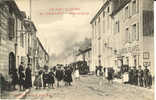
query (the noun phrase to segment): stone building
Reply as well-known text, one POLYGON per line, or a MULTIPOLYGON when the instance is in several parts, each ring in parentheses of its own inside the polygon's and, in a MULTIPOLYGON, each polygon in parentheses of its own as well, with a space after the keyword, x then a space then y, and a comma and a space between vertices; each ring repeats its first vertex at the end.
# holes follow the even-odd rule
POLYGON ((153 75, 154 73, 154 37, 153 39, 154 33, 154 27, 153 4, 153 0, 104 0, 103 5, 96 15, 95 15, 91 21, 92 29, 92 66, 94 69, 96 65, 101 65, 105 67, 112 67, 117 70, 121 68, 121 66, 127 66, 131 67, 135 66, 138 67, 138 65, 144 66, 148 65, 153 75))
POLYGON ((33 22, 28 18, 26 18, 26 14, 19 9, 14 0, 2 0, 0 3, 0 70, 3 75, 7 79, 8 79, 10 75, 9 75, 12 70, 16 68, 18 69, 18 68, 22 61, 24 64, 26 69, 28 63, 32 65, 32 71, 34 72, 36 62, 35 53, 37 49, 35 42, 36 40, 36 32, 37 30, 33 22))
POLYGON ((6 1, 2 0, 2 2, 0 2, 0 70, 2 74, 6 77, 6 80, 9 76, 9 74, 13 69, 17 68, 16 63, 17 51, 18 41, 17 43, 18 33, 18 27, 19 29, 18 22, 19 22, 23 20, 23 17, 20 10, 18 8, 15 2, 13 1, 6 1))

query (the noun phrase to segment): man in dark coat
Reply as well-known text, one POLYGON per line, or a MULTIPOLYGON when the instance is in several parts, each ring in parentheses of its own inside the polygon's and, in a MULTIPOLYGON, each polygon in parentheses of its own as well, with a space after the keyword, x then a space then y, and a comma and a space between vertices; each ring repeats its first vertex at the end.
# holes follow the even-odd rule
POLYGON ((56 75, 57 83, 57 87, 59 87, 59 83, 63 78, 63 71, 62 71, 60 66, 59 66, 56 71, 56 75))
POLYGON ((49 85, 48 83, 50 89, 51 87, 54 88, 53 85, 55 82, 54 78, 55 76, 54 71, 51 67, 49 74, 49 85))
POLYGON ((133 71, 132 67, 130 67, 129 72, 129 83, 132 84, 133 84, 134 77, 133 76, 133 71))
POLYGON ((143 73, 144 73, 142 69, 141 70, 141 66, 137 67, 140 68, 138 70, 138 74, 139 86, 143 87, 143 73))
POLYGON ((19 79, 20 91, 24 90, 26 88, 24 86, 25 80, 24 67, 23 62, 21 62, 21 66, 20 64, 18 71, 19 69, 19 79))
POLYGON ((144 83, 145 87, 148 87, 148 78, 149 68, 148 70, 147 66, 145 66, 144 73, 144 83))
POLYGON ((133 80, 134 85, 138 85, 138 71, 135 66, 133 72, 134 78, 134 82, 133 80))
POLYGON ((16 90, 16 86, 19 82, 17 71, 17 69, 13 69, 11 73, 12 81, 11 83, 13 87, 13 90, 16 90))
POLYGON ((32 77, 31 73, 30 64, 28 64, 28 68, 27 66, 25 73, 26 76, 25 81, 25 85, 26 89, 33 87, 32 86, 32 77))
POLYGON ((46 69, 44 73, 43 71, 43 78, 42 76, 43 80, 43 84, 44 90, 46 88, 46 84, 47 84, 49 80, 48 81, 49 75, 49 74, 47 70, 46 69))
POLYGON ((69 86, 70 86, 72 81, 73 81, 72 78, 72 72, 70 68, 68 66, 67 69, 66 73, 67 77, 66 78, 68 79, 66 79, 69 86))

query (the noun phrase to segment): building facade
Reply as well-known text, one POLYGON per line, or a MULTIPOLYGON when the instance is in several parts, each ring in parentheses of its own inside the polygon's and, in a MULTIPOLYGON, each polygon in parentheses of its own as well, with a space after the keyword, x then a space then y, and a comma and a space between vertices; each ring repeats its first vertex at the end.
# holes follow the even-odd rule
POLYGON ((15 2, 13 1, 6 1, 2 0, 2 2, 0 4, 0 70, 2 74, 6 77, 6 79, 8 78, 10 73, 13 69, 17 68, 16 65, 16 58, 18 53, 17 48, 18 42, 17 44, 18 33, 17 31, 19 27, 18 26, 18 21, 20 21, 24 18, 23 17, 15 2))
POLYGON ((43 46, 39 39, 38 37, 36 40, 37 47, 36 58, 36 63, 37 61, 35 70, 43 69, 45 65, 48 66, 49 64, 49 55, 43 46))
MULTIPOLYGON (((24 64, 25 69, 29 63, 30 65, 31 63, 32 74, 34 74, 35 69, 37 65, 37 49, 38 51, 37 42, 36 44, 37 39, 36 34, 37 30, 34 23, 28 18, 26 16, 25 12, 20 11, 20 10, 14 0, 1 0, 0 3, 0 70, 2 74, 6 79, 7 81, 10 77, 10 72, 16 68, 17 70, 22 61, 24 64)), ((44 55, 44 60, 45 58, 47 63, 48 61, 48 54, 47 51, 44 55)), ((42 49, 41 53, 43 51, 42 49)), ((40 54, 39 51, 38 54, 40 54)))
POLYGON ((96 65, 101 65, 105 67, 112 67, 117 70, 121 68, 121 66, 138 67, 139 65, 144 66, 149 66, 149 68, 154 76, 154 27, 153 4, 153 0, 105 0, 105 1, 102 7, 99 11, 94 17, 91 22, 92 28, 92 50, 93 48, 92 57, 92 66, 94 69, 96 65))

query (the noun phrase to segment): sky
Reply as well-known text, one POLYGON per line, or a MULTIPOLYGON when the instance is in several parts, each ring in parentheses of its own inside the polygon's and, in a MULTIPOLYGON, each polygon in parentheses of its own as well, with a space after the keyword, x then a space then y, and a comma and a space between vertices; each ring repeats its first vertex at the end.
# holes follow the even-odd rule
MULTIPOLYGON (((45 48, 49 54, 55 53, 57 55, 62 54, 60 53, 64 52, 64 49, 78 41, 80 41, 84 39, 86 37, 91 37, 91 27, 90 22, 99 8, 99 5, 101 5, 101 1, 103 0, 32 0, 32 21, 34 22, 37 29, 37 35, 45 48), (73 15, 69 14, 59 14, 61 15, 56 14, 52 15, 48 15, 47 13, 61 12, 64 11, 65 11, 69 13, 72 12, 76 13, 77 12, 86 13, 85 15, 81 15, 77 14, 73 15)), ((29 16, 29 0, 15 0, 20 10, 26 12, 27 16, 29 16)))

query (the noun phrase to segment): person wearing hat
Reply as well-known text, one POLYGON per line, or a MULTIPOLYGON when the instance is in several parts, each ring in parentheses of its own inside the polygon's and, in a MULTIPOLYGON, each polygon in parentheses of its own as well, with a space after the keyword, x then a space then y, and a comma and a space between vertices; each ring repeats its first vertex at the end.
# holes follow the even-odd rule
POLYGON ((24 86, 25 80, 24 67, 24 62, 21 62, 21 63, 18 70, 19 72, 18 71, 19 75, 19 79, 20 91, 24 90, 26 88, 24 86))
POLYGON ((54 88, 53 85, 55 82, 54 78, 55 76, 54 71, 51 67, 49 74, 49 85, 48 83, 49 87, 48 85, 49 88, 54 88))
POLYGON ((32 86, 32 76, 31 72, 32 72, 30 67, 31 65, 32 64, 28 64, 28 65, 25 72, 26 77, 25 80, 25 85, 26 89, 33 87, 32 86))
POLYGON ((11 73, 12 81, 11 83, 13 87, 13 90, 16 90, 16 86, 18 83, 19 79, 18 78, 17 69, 15 69, 17 68, 13 69, 11 73))
POLYGON ((134 80, 133 81, 134 85, 138 85, 138 69, 137 71, 136 67, 135 65, 133 70, 134 80))
POLYGON ((60 84, 60 82, 63 78, 63 71, 62 71, 60 66, 59 65, 56 71, 56 75, 57 83, 57 87, 60 87, 59 82, 60 84))
POLYGON ((142 66, 140 64, 138 67, 138 74, 139 86, 143 87, 143 73, 144 73, 142 69, 142 66))
POLYGON ((149 68, 148 70, 147 66, 145 66, 144 73, 144 86, 147 87, 148 87, 148 76, 149 68))
POLYGON ((133 68, 131 66, 129 69, 129 83, 132 84, 133 84, 134 77, 133 76, 133 68))

